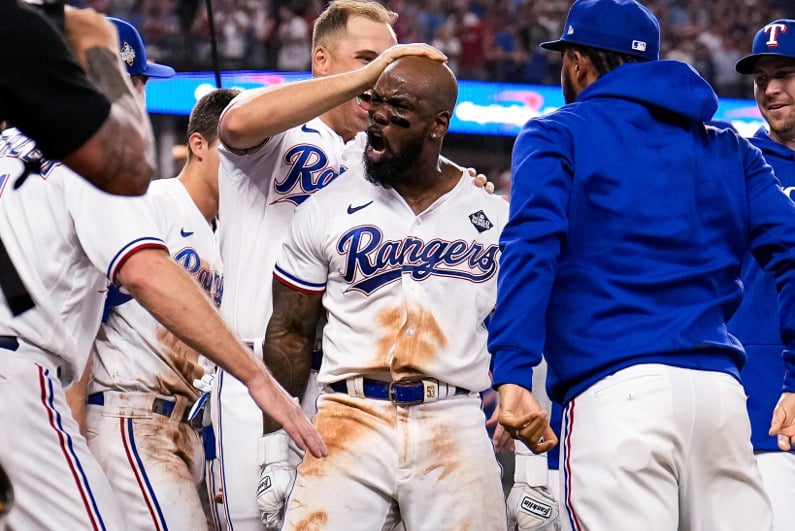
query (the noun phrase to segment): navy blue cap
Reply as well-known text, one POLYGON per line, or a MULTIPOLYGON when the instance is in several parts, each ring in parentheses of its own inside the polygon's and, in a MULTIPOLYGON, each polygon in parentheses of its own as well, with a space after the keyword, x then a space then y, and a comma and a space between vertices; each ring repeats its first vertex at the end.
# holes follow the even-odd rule
POLYGON ((795 59, 795 20, 787 19, 780 19, 766 25, 756 33, 752 48, 752 54, 741 59, 736 63, 735 68, 738 73, 745 74, 753 74, 756 62, 762 57, 770 56, 790 58, 795 59))
POLYGON ((658 20, 650 10, 635 0, 575 0, 570 9, 560 39, 541 43, 540 47, 561 52, 568 43, 606 50, 639 57, 649 60, 659 60, 660 40, 660 29, 658 20))
POLYGON ((129 75, 142 75, 155 78, 169 78, 175 76, 175 71, 172 67, 152 62, 147 61, 146 53, 143 41, 140 35, 133 25, 121 19, 113 17, 107 17, 109 21, 113 22, 118 29, 120 45, 120 55, 127 68, 129 75))

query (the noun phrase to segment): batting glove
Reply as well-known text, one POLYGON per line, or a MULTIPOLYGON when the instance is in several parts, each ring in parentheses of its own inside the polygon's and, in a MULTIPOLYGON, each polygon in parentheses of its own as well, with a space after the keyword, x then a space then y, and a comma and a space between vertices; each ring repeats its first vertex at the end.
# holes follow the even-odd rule
POLYGON ((514 483, 506 502, 508 514, 508 531, 560 531, 562 528, 559 515, 559 505, 547 487, 548 477, 547 458, 545 454, 539 455, 534 454, 522 443, 516 440, 514 483))
POLYGON ((263 436, 259 438, 259 461, 261 468, 261 472, 257 490, 257 501, 262 522, 268 530, 280 530, 283 521, 285 504, 293 485, 295 478, 295 468, 288 463, 289 450, 289 436, 283 429, 263 436))

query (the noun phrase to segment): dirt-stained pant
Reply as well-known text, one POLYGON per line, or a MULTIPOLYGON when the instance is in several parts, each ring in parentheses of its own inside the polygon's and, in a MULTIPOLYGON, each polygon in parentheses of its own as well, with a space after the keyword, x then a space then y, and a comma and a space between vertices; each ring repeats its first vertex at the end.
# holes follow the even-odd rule
POLYGON ((104 406, 86 405, 87 438, 89 447, 107 475, 125 518, 128 530, 188 529, 193 530, 207 529, 207 519, 197 490, 203 476, 205 460, 201 438, 195 429, 181 419, 187 404, 180 400, 169 417, 153 412, 151 404, 154 394, 106 393, 104 406))
POLYGON ((321 528, 325 531, 370 531, 378 529, 392 529, 396 521, 402 519, 408 531, 435 529, 460 529, 505 531, 507 524, 500 469, 485 427, 485 419, 478 396, 461 395, 434 402, 410 406, 398 406, 386 400, 353 397, 340 393, 327 393, 320 396, 314 423, 328 446, 329 456, 318 460, 307 454, 299 467, 294 489, 290 497, 284 530, 321 528))

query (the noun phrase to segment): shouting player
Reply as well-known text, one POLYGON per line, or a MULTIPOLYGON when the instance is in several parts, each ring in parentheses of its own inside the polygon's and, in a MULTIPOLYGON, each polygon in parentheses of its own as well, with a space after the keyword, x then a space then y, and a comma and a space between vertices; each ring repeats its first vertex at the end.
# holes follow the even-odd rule
MULTIPOLYGON (((287 510, 284 530, 298 530, 320 523, 325 530, 387 529, 400 518, 408 529, 465 529, 506 530, 506 517, 499 469, 487 431, 478 392, 490 386, 485 320, 495 305, 499 233, 507 217, 507 203, 472 186, 464 172, 441 162, 440 152, 457 96, 456 77, 434 55, 391 57, 392 49, 371 63, 390 62, 371 90, 360 96, 370 118, 364 164, 350 170, 299 208, 274 271, 274 308, 265 339, 265 357, 274 373, 293 393, 301 389, 309 372, 316 325, 325 310, 328 322, 323 329, 323 361, 318 379, 323 388, 314 422, 329 446, 329 456, 322 461, 306 456, 300 465, 287 510)), ((361 84, 370 67, 339 76, 336 87, 328 87, 328 98, 345 99, 361 84)))
MULTIPOLYGON (((370 87, 388 61, 383 61, 363 72, 344 93, 334 97, 327 96, 330 87, 336 86, 339 74, 364 67, 397 41, 391 26, 397 16, 376 1, 336 0, 319 16, 314 25, 312 68, 316 79, 244 92, 230 106, 220 121, 221 148, 219 237, 225 272, 225 291, 221 311, 234 330, 260 353, 265 329, 272 310, 270 273, 296 207, 352 166, 360 165, 365 138, 359 134, 367 126, 367 113, 358 107, 354 97, 370 87)), ((215 403, 212 408, 222 474, 224 506, 231 530, 261 530, 263 518, 269 526, 279 528, 284 497, 292 484, 292 470, 301 457, 295 457, 288 466, 286 440, 280 431, 263 439, 263 417, 239 382, 221 370, 216 381, 215 403), (258 484, 261 493, 262 517, 257 501, 258 484)), ((404 53, 428 53, 416 48, 400 48, 389 56, 390 60, 404 53)), ((309 415, 315 410, 312 399, 303 401, 309 415)))

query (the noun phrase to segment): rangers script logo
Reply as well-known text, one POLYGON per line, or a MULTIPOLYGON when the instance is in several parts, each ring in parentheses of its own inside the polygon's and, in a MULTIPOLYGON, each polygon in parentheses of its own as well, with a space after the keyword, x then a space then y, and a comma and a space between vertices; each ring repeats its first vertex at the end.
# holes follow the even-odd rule
POLYGON ((420 281, 432 275, 450 277, 477 283, 489 280, 497 272, 497 256, 499 249, 496 244, 486 245, 475 241, 468 243, 462 240, 449 241, 437 238, 427 241, 409 236, 401 240, 384 240, 381 230, 374 226, 362 226, 351 229, 342 235, 337 244, 337 252, 345 258, 344 278, 350 285, 350 290, 356 290, 369 294, 398 279, 404 273, 409 273, 413 279, 420 281))
POLYGON ((311 194, 328 185, 348 168, 342 167, 338 171, 328 165, 328 158, 324 151, 315 146, 306 144, 293 147, 285 153, 283 162, 289 166, 289 170, 282 180, 276 180, 274 188, 282 196, 273 203, 286 202, 291 202, 297 206, 304 202, 311 194))

